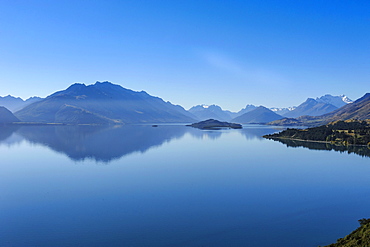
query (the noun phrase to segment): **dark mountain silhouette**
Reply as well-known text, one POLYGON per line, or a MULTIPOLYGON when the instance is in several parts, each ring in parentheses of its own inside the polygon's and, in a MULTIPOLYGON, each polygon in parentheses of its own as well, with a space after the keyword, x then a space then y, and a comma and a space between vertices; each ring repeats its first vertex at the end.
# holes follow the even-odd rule
POLYGON ((20 97, 16 97, 9 95, 8 96, 2 97, 0 97, 0 106, 4 106, 5 107, 12 112, 13 112, 17 111, 30 104, 38 101, 42 99, 38 97, 32 97, 26 100, 21 99, 20 97))
POLYGON ((241 123, 265 123, 280 119, 284 118, 283 117, 275 113, 269 109, 265 107, 261 106, 257 107, 257 108, 231 120, 232 122, 241 123))
POLYGON ((301 104, 295 109, 285 114, 284 113, 284 117, 291 118, 295 118, 306 115, 311 116, 317 116, 325 114, 337 109, 337 107, 331 104, 326 103, 322 101, 318 101, 312 98, 308 98, 306 101, 301 104))
POLYGON ((96 124, 107 123, 123 123, 166 122, 193 122, 194 120, 183 108, 164 101, 160 98, 152 96, 143 91, 136 92, 108 82, 98 82, 92 85, 78 84, 74 84, 65 90, 57 92, 38 102, 32 104, 15 113, 16 116, 23 121, 30 122, 53 123, 67 123, 71 124, 88 123, 96 124))
POLYGON ((13 113, 6 108, 2 106, 0 106, 0 123, 7 123, 20 122, 20 120, 16 117, 13 114, 13 113))
POLYGON ((189 109, 188 111, 194 115, 197 119, 202 121, 204 120, 211 119, 215 119, 221 121, 228 121, 232 119, 232 113, 228 111, 224 111, 220 106, 214 105, 207 106, 205 105, 198 105, 189 109))

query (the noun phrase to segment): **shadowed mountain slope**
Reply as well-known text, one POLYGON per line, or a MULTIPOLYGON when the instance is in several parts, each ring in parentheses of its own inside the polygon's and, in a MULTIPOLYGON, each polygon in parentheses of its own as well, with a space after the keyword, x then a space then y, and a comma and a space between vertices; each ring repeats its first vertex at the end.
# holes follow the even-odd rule
POLYGON ((16 117, 14 116, 12 112, 7 109, 7 108, 0 106, 0 123, 6 123, 19 122, 20 120, 16 117))

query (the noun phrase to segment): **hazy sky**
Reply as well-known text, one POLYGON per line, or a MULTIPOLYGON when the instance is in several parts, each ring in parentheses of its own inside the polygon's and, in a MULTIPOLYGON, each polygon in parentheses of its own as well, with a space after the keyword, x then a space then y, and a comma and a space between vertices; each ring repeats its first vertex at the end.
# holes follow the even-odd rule
POLYGON ((43 97, 77 82, 88 84, 106 80, 136 91, 145 90, 150 94, 183 106, 187 109, 196 104, 217 104, 225 109, 237 111, 249 104, 262 105, 269 107, 286 107, 300 104, 308 97, 316 97, 329 93, 334 95, 345 94, 355 100, 370 90, 370 1, 352 0, 267 1, 197 0, 140 1, 110 0, 72 0, 0 0, 0 96, 10 95, 26 98, 36 95, 43 97))

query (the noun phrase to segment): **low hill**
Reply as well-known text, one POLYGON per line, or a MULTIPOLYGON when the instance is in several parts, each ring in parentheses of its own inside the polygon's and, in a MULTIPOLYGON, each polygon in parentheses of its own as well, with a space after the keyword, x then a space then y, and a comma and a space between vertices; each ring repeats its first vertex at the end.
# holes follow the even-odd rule
POLYGON ((282 119, 281 119, 269 122, 268 125, 272 125, 287 126, 299 126, 304 125, 304 123, 298 119, 292 118, 284 118, 282 119))
POLYGON ((232 122, 241 123, 266 123, 280 119, 284 118, 283 117, 275 113, 266 107, 260 106, 255 109, 251 111, 245 113, 240 116, 233 119, 232 118, 232 122))
POLYGON ((12 112, 7 109, 7 108, 0 106, 0 123, 5 123, 20 122, 20 120, 16 117, 14 116, 12 112))
POLYGON ((92 85, 79 84, 77 83, 72 85, 66 89, 55 93, 42 100, 31 104, 14 114, 23 121, 31 122, 52 123, 67 123, 71 124, 88 123, 94 124, 103 122, 128 123, 178 122, 193 122, 194 120, 186 110, 179 106, 164 101, 160 98, 152 96, 143 91, 136 92, 108 82, 98 82, 92 85))

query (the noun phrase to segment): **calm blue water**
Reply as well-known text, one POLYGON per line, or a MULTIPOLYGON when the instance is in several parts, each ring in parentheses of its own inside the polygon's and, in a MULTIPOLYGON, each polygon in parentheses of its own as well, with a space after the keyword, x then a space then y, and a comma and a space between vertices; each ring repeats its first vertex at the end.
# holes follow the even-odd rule
POLYGON ((293 148, 280 142, 262 139, 262 135, 280 130, 263 126, 246 126, 241 130, 203 131, 183 126, 160 126, 156 128, 149 126, 98 127, 54 127, 48 126, 12 128, 0 128, 0 246, 254 246, 315 246, 329 244, 358 227, 357 219, 370 217, 370 158, 352 153, 314 149, 297 145, 293 148))

